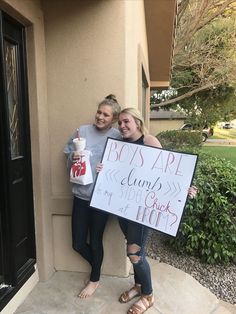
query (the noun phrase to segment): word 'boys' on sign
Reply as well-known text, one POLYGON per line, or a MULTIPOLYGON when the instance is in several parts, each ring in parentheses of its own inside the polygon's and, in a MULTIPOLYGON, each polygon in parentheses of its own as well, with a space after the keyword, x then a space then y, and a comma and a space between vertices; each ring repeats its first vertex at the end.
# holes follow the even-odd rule
POLYGON ((197 155, 170 151, 158 148, 136 144, 108 138, 102 159, 103 169, 99 174, 96 181, 91 200, 90 206, 100 209, 136 222, 171 235, 175 236, 178 230, 183 211, 186 201, 188 192, 196 166, 197 159, 197 155))

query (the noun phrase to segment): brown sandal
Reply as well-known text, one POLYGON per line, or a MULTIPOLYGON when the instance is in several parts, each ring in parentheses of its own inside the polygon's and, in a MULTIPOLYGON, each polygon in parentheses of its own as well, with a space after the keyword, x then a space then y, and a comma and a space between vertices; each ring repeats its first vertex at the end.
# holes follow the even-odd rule
POLYGON ((119 298, 119 302, 122 303, 126 303, 133 299, 134 298, 141 295, 141 285, 139 285, 135 284, 131 289, 122 293, 119 298))
POLYGON ((127 314, 141 314, 145 312, 151 307, 153 306, 154 302, 154 296, 152 295, 146 296, 142 295, 140 299, 135 303, 134 303, 128 311, 127 314), (137 303, 140 303, 141 300, 143 306, 141 306, 137 303))

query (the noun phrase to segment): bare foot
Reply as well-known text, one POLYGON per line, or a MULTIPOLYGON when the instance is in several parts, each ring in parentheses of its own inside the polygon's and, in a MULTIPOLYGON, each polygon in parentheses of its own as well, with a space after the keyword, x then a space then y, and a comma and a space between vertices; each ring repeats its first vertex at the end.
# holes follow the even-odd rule
POLYGON ((87 298, 93 295, 93 294, 99 285, 99 281, 96 282, 88 281, 85 287, 78 295, 79 298, 87 298))

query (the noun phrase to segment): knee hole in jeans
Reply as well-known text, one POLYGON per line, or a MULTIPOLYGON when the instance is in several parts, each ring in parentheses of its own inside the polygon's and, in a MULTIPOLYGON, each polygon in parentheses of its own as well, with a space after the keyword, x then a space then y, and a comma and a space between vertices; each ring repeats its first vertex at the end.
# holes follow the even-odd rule
POLYGON ((136 244, 130 244, 129 246, 128 244, 127 251, 127 255, 129 258, 132 264, 137 264, 141 259, 140 253, 141 247, 136 244))

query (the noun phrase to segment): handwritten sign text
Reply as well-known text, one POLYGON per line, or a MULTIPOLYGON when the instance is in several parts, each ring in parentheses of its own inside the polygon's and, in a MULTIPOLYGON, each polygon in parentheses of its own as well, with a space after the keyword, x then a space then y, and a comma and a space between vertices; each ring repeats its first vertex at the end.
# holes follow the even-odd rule
POLYGON ((197 155, 170 151, 166 150, 122 141, 108 138, 102 161, 103 165, 103 170, 98 174, 90 204, 91 206, 114 214, 145 225, 168 234, 175 236, 178 230, 183 211, 186 201, 189 187, 191 183, 197 160, 197 155))

